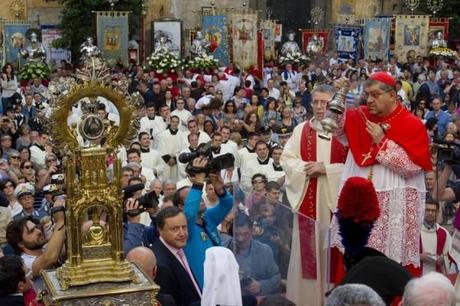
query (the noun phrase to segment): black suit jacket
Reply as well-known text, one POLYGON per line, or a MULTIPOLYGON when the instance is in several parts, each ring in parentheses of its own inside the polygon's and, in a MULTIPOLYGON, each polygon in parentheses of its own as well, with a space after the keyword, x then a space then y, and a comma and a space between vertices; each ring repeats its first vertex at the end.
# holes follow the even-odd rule
POLYGON ((154 281, 160 286, 160 293, 170 295, 173 297, 178 306, 187 306, 194 302, 199 301, 200 297, 197 292, 193 283, 188 274, 176 257, 165 246, 159 238, 152 246, 152 249, 157 259, 157 273, 154 281))

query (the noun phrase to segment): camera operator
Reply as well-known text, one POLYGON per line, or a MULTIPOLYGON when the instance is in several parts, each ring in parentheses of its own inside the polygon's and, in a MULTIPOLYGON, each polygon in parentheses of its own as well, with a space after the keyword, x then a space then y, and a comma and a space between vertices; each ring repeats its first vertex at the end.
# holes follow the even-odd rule
POLYGON ((203 188, 206 177, 206 170, 209 160, 204 155, 196 158, 191 162, 195 172, 194 182, 185 200, 184 208, 184 212, 187 218, 188 230, 189 235, 187 243, 184 249, 192 271, 195 276, 199 286, 203 289, 204 275, 204 269, 205 253, 208 248, 221 245, 221 241, 217 227, 225 218, 232 208, 233 202, 233 198, 231 194, 225 190, 223 179, 219 174, 213 173, 209 173, 209 181, 214 187, 216 193, 219 199, 218 204, 212 208, 207 208, 202 200, 203 188))
POLYGON ((124 251, 126 255, 131 249, 140 246, 150 246, 155 242, 159 235, 156 226, 155 221, 158 205, 158 198, 154 191, 141 195, 142 191, 144 188, 144 184, 135 181, 135 178, 131 179, 128 187, 124 188, 125 211, 124 236, 124 251), (149 225, 145 225, 145 215, 148 215, 149 225))

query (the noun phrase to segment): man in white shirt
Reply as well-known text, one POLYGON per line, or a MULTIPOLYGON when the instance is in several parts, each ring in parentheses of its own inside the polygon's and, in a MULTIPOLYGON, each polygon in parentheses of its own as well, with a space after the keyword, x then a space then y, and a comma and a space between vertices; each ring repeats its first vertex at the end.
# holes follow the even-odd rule
POLYGON ((47 132, 43 131, 41 131, 38 138, 33 144, 30 148, 31 156, 31 160, 33 164, 40 168, 45 168, 46 166, 46 158, 47 152, 45 148, 49 141, 49 136, 47 132))
POLYGON ((142 132, 138 134, 138 138, 141 148, 140 147, 141 156, 140 154, 141 160, 141 165, 148 168, 152 169, 157 177, 161 177, 165 166, 160 154, 157 150, 151 148, 150 135, 146 132, 142 132))
POLYGON ((170 179, 176 182, 178 178, 177 159, 177 155, 184 147, 184 143, 183 141, 184 137, 182 132, 178 130, 180 118, 176 116, 172 116, 170 119, 170 124, 169 128, 164 131, 159 135, 160 151, 161 156, 163 160, 166 164, 163 174, 163 179, 170 179))
POLYGON ((430 198, 426 200, 425 207, 425 215, 421 230, 421 250, 420 259, 423 264, 422 267, 424 275, 430 272, 435 271, 447 275, 449 262, 448 255, 451 248, 452 239, 448 231, 443 227, 436 223, 436 217, 439 210, 439 203, 430 198))
POLYGON ((276 181, 273 164, 273 160, 269 156, 269 149, 267 143, 263 141, 258 141, 255 147, 257 157, 246 162, 245 166, 241 170, 241 184, 243 188, 243 191, 250 192, 252 188, 252 179, 253 175, 258 174, 264 174, 268 181, 276 181))
POLYGON ((15 253, 20 254, 26 268, 31 271, 34 279, 34 287, 37 292, 43 288, 42 280, 39 273, 44 269, 50 268, 56 264, 61 253, 65 238, 65 216, 63 207, 64 203, 64 199, 58 199, 54 202, 54 206, 58 210, 51 216, 54 220, 54 229, 49 240, 46 239, 40 227, 28 219, 22 219, 10 222, 7 227, 6 234, 8 244, 14 249, 15 253), (42 248, 47 244, 46 248, 42 248))
POLYGON ((142 163, 141 156, 139 150, 135 149, 129 149, 127 152, 127 159, 128 163, 127 166, 131 168, 134 172, 134 176, 143 176, 145 179, 144 185, 148 186, 156 177, 155 173, 154 173, 153 169, 152 169, 148 167, 142 166, 141 161, 142 163))
POLYGON ((238 151, 238 153, 236 157, 235 166, 241 170, 245 167, 245 165, 249 160, 257 158, 256 157, 255 146, 256 144, 259 140, 259 135, 256 133, 252 132, 248 134, 248 136, 247 145, 238 151))
POLYGON ((269 91, 269 96, 272 97, 277 100, 280 96, 280 91, 276 88, 274 86, 274 81, 273 79, 269 79, 267 83, 267 87, 269 91))
POLYGON ((180 97, 177 97, 176 102, 176 108, 175 110, 171 112, 171 116, 177 116, 180 120, 180 124, 179 129, 182 131, 187 131, 187 123, 193 116, 190 111, 186 110, 185 107, 185 102, 184 98, 180 97))
POLYGON ((188 135, 191 134, 197 134, 198 136, 198 144, 206 143, 210 141, 211 140, 208 134, 199 130, 198 125, 196 119, 193 118, 188 121, 187 126, 189 131, 183 134, 184 139, 185 147, 188 147, 190 145, 188 141, 188 135))
POLYGON ((236 143, 230 139, 231 134, 231 130, 229 126, 224 126, 220 128, 220 133, 222 136, 222 142, 221 146, 223 154, 228 153, 229 153, 233 154, 236 159, 238 152, 238 147, 236 143))
POLYGON ((139 132, 148 132, 151 137, 152 141, 151 146, 156 149, 158 148, 158 144, 157 137, 161 132, 165 130, 167 126, 162 118, 158 116, 156 116, 156 112, 155 107, 152 103, 146 106, 146 115, 140 119, 140 127, 139 132))

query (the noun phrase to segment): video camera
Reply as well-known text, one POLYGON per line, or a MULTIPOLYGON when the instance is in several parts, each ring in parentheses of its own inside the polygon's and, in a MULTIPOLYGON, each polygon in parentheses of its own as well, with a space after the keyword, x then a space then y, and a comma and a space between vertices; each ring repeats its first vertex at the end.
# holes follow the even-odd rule
MULTIPOLYGON (((152 191, 141 196, 137 198, 138 203, 140 208, 127 211, 127 214, 132 217, 136 216, 140 214, 150 208, 158 207, 159 203, 158 197, 154 191, 152 191)), ((123 200, 125 203, 128 199, 133 197, 135 192, 144 189, 144 184, 137 184, 131 185, 123 188, 123 200)))
POLYGON ((435 142, 434 145, 437 149, 437 160, 452 165, 456 164, 460 164, 460 144, 457 140, 452 142, 435 142))
POLYGON ((186 168, 186 172, 190 174, 205 173, 207 175, 210 173, 216 173, 224 169, 233 167, 235 159, 231 153, 227 153, 213 158, 212 151, 211 141, 210 141, 204 144, 200 144, 195 152, 185 153, 180 154, 178 158, 181 163, 188 163, 186 168), (208 165, 204 168, 197 168, 193 166, 193 160, 199 157, 204 157, 208 159, 208 165))

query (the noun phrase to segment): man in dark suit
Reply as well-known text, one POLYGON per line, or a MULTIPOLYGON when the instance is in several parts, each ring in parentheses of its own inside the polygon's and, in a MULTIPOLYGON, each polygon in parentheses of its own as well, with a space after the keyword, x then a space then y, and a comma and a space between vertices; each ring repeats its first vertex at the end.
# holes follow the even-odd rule
POLYGON ((197 284, 189 266, 183 250, 188 238, 187 224, 186 217, 178 207, 167 207, 159 211, 156 219, 157 225, 160 235, 160 239, 153 244, 152 249, 157 259, 157 271, 155 281, 160 287, 160 293, 170 295, 173 297, 177 305, 187 305, 200 300, 201 296, 200 288, 197 284))

